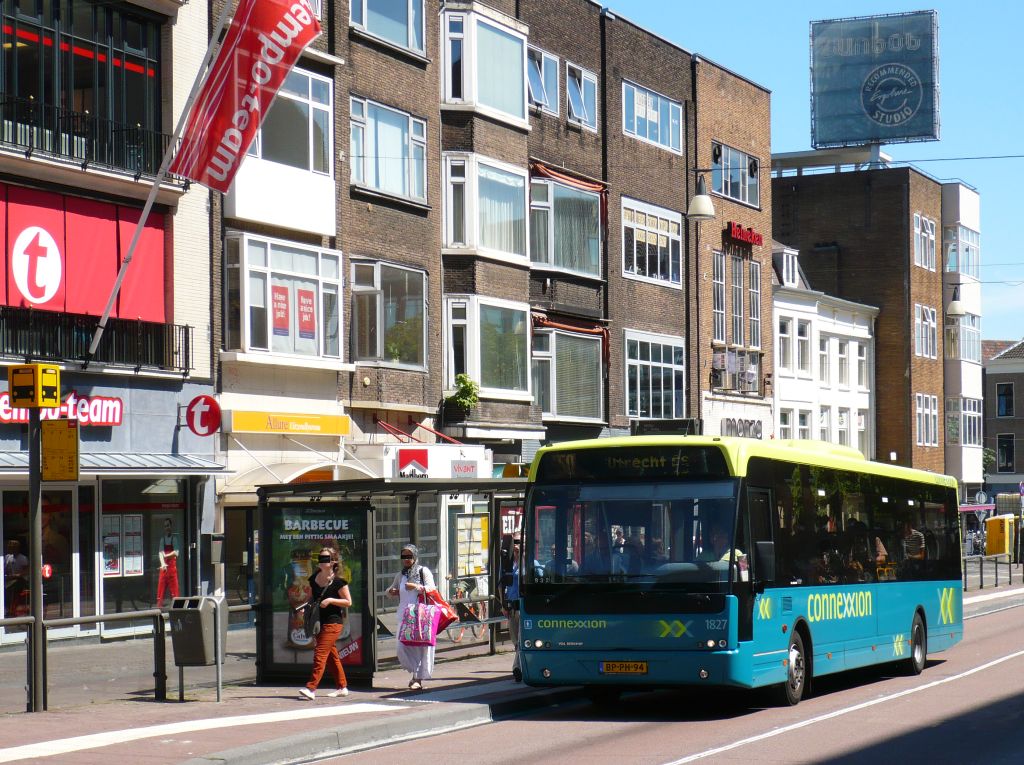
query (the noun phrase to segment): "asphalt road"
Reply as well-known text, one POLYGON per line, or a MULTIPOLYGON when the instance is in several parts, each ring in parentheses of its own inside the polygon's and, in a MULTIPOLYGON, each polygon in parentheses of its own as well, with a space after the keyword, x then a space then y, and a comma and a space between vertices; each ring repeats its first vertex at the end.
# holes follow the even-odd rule
POLYGON ((965 640, 949 651, 934 655, 920 677, 901 676, 888 666, 819 679, 813 696, 792 708, 773 707, 763 694, 690 690, 629 694, 612 709, 600 709, 583 702, 547 709, 526 717, 323 761, 327 763, 482 762, 497 765, 585 762, 589 765, 635 763, 655 765, 681 765, 688 762, 799 763, 1018 763, 1024 760, 1024 608, 1014 607, 968 619, 965 640))

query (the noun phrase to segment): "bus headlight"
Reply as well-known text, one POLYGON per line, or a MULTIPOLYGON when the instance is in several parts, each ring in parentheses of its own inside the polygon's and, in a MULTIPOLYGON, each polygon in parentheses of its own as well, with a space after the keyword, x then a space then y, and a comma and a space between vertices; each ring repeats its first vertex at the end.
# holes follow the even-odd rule
POLYGON ((541 673, 543 677, 547 679, 551 677, 552 674, 550 669, 546 668, 544 668, 541 673))
POLYGON ((713 639, 709 639, 706 644, 708 648, 712 648, 711 649, 715 648, 716 644, 715 640, 713 639))
POLYGON ((539 639, 538 639, 534 641, 534 647, 538 649, 542 648, 544 645, 543 641, 539 639))
POLYGON ((525 646, 523 647, 528 649, 532 647, 533 643, 529 640, 525 640, 523 645, 525 646))

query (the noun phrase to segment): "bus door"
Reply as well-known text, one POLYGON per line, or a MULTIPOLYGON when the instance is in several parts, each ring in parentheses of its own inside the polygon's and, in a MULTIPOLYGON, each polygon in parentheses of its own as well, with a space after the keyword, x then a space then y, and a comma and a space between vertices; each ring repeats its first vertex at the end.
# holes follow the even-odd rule
POLYGON ((771 495, 768 489, 747 486, 746 501, 739 514, 736 535, 736 550, 744 553, 745 562, 737 561, 740 575, 734 586, 734 592, 738 599, 738 611, 739 617, 738 634, 740 640, 752 640, 755 621, 772 621, 779 609, 764 592, 765 588, 773 586, 775 577, 774 550, 771 519, 771 495))

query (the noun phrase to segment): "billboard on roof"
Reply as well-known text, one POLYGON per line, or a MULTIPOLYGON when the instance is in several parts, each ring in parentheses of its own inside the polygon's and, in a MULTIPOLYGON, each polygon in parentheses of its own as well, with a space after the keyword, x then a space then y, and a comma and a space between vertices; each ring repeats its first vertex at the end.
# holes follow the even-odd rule
POLYGON ((936 10, 861 17, 811 22, 811 136, 814 149, 866 144, 937 140, 939 136, 938 26, 936 10))

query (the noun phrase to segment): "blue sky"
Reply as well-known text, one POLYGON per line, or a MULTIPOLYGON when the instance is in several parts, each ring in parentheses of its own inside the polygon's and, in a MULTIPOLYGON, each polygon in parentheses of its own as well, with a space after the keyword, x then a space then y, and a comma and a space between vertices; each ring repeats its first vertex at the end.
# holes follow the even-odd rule
POLYGON ((947 0, 943 2, 836 2, 832 0, 767 2, 746 0, 603 0, 610 9, 690 51, 700 54, 772 90, 772 152, 810 150, 809 21, 920 10, 937 10, 939 27, 940 141, 888 145, 882 150, 898 161, 909 161, 939 180, 961 180, 976 188, 981 196, 981 224, 982 338, 1018 340, 1024 337, 1024 253, 1019 245, 1024 227, 1018 196, 1024 181, 1024 108, 1020 99, 1024 24, 1024 4, 1017 2, 947 0))

